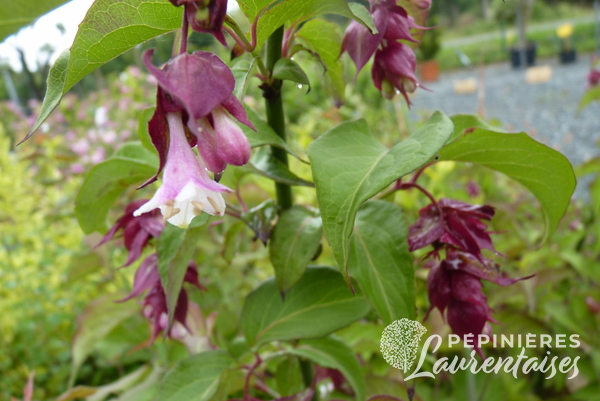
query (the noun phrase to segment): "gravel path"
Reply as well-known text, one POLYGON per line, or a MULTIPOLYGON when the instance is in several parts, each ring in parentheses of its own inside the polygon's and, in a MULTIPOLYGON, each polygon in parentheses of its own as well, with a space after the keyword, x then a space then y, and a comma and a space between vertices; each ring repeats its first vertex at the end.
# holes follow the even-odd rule
MULTIPOLYGON (((552 67, 552 78, 546 83, 527 84, 524 70, 514 70, 506 63, 484 67, 484 107, 486 119, 499 119, 510 132, 526 131, 537 140, 560 151, 567 156, 574 165, 580 164, 600 154, 598 143, 600 136, 600 103, 594 103, 577 115, 577 106, 585 90, 586 79, 590 66, 590 55, 580 56, 575 64, 561 65, 556 60, 541 60, 536 65, 548 65, 552 67)), ((439 109, 448 115, 460 113, 476 114, 478 110, 478 93, 466 94, 454 94, 454 81, 480 77, 478 67, 472 69, 442 73, 439 81, 425 84, 432 92, 418 90, 413 99, 414 105, 411 110, 411 115, 415 120, 425 114, 439 109)))

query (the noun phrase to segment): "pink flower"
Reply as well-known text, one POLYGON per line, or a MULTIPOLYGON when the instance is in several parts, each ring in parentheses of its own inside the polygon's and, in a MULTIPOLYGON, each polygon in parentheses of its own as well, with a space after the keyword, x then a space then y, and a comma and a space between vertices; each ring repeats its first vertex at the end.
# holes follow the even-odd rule
POLYGON ((168 152, 161 186, 150 200, 134 211, 133 216, 138 216, 159 208, 164 218, 172 224, 182 227, 187 227, 193 218, 203 212, 213 215, 223 216, 225 209, 225 202, 221 193, 230 190, 225 186, 210 179, 200 160, 190 148, 182 122, 181 112, 166 114, 168 129, 168 152))

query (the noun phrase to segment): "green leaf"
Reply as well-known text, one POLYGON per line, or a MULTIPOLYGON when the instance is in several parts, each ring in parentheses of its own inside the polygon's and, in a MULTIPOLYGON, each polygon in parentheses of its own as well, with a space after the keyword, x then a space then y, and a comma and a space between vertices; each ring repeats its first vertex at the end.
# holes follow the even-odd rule
POLYGON ((355 217, 360 205, 399 178, 417 169, 434 157, 450 136, 453 129, 451 121, 440 112, 435 112, 426 124, 404 141, 389 149, 378 142, 371 134, 364 120, 343 123, 323 135, 309 145, 307 150, 317 190, 317 199, 320 207, 324 230, 340 268, 346 278, 349 242, 354 224, 355 217))
POLYGON ((246 212, 242 213, 241 218, 244 223, 253 231, 258 239, 259 239, 266 245, 273 227, 275 219, 277 218, 277 205, 274 199, 268 199, 246 212))
POLYGON ((386 325, 402 318, 415 319, 415 304, 414 271, 413 262, 407 244, 408 226, 404 218, 402 210, 392 203, 379 200, 366 202, 359 210, 356 220, 356 225, 352 234, 348 266, 350 275, 357 281, 364 295, 377 311, 379 315, 386 325))
POLYGON ((97 343, 121 322, 139 312, 139 307, 135 302, 116 303, 115 301, 123 297, 119 294, 111 294, 91 302, 84 310, 78 321, 78 327, 73 340, 72 349, 72 368, 69 383, 73 384, 77 374, 78 369, 92 351, 97 343))
POLYGON ((582 97, 578 106, 578 112, 582 111, 585 108, 594 101, 596 101, 600 100, 600 86, 595 86, 586 91, 584 95, 582 97))
POLYGON ((61 286, 65 288, 77 283, 82 282, 88 275, 96 272, 103 268, 103 261, 101 256, 95 252, 90 252, 80 255, 75 255, 71 258, 67 272, 66 278, 62 282, 61 286))
POLYGON ((15 1, 4 1, 0 10, 0 42, 4 41, 5 38, 15 33, 21 28, 32 23, 38 18, 56 8, 68 2, 70 0, 30 0, 25 2, 15 1))
POLYGON ((194 355, 181 361, 172 369, 166 374, 155 397, 156 400, 165 401, 207 401, 216 391, 218 387, 221 375, 231 364, 232 360, 224 351, 210 351, 194 355))
POLYGON ((354 390, 357 401, 363 401, 365 398, 365 382, 361 367, 353 351, 346 343, 335 337, 330 336, 318 339, 300 341, 297 347, 286 346, 286 351, 295 355, 306 358, 323 367, 328 368, 336 369, 340 371, 348 381, 354 390))
POLYGON ((95 231, 102 233, 106 231, 108 227, 106 219, 109 209, 118 197, 131 185, 140 184, 155 173, 157 166, 145 160, 118 157, 107 160, 93 167, 86 177, 81 188, 78 193, 75 202, 75 213, 80 226, 84 233, 89 234, 95 231))
POLYGON ((154 154, 158 155, 157 151, 153 144, 149 134, 148 124, 154 113, 156 108, 154 107, 150 107, 143 110, 139 117, 138 122, 138 137, 144 147, 150 151, 154 154))
POLYGON ((308 85, 308 89, 307 93, 309 93, 311 89, 309 80, 306 74, 298 64, 294 61, 288 58, 280 58, 275 64, 273 68, 273 78, 283 80, 287 80, 303 85, 308 85))
MULTIPOLYGON (((342 37, 339 31, 338 25, 332 22, 319 19, 314 19, 305 23, 297 33, 297 37, 304 41, 307 47, 319 57, 327 69, 326 74, 325 86, 334 97, 337 104, 341 104, 344 100, 346 83, 344 77, 343 70, 343 66, 339 59, 341 48, 342 37)), ((358 3, 350 3, 351 5, 358 3)))
POLYGON ((28 139, 41 125, 58 105, 64 92, 64 85, 67 74, 67 68, 70 55, 70 51, 67 49, 61 53, 49 71, 46 93, 41 106, 40 113, 35 122, 21 143, 28 139))
POLYGON ((156 152, 152 152, 145 147, 139 142, 126 142, 117 149, 111 158, 120 158, 131 159, 135 160, 142 161, 157 168, 159 161, 156 152))
POLYGON ((208 220, 208 214, 203 213, 194 218, 187 229, 180 228, 171 224, 167 224, 158 239, 157 247, 158 261, 158 268, 165 294, 167 303, 169 328, 173 320, 175 309, 189 263, 193 256, 199 238, 205 230, 204 225, 208 220))
MULTIPOLYGON (((335 14, 354 19, 365 26, 370 29, 366 22, 355 16, 345 0, 286 0, 273 2, 273 6, 267 9, 262 15, 258 21, 257 30, 257 47, 260 47, 275 30, 287 22, 300 22, 317 16, 323 14, 335 14)), ((261 0, 257 6, 247 8, 253 12, 264 3, 261 0)), ((247 1, 241 1, 240 6, 244 12, 247 1), (243 8, 241 3, 246 3, 243 8)), ((251 22, 255 16, 247 15, 251 22)))
POLYGON ((269 248, 271 261, 274 268, 277 286, 281 292, 285 292, 300 279, 319 248, 322 234, 322 225, 321 218, 312 211, 300 205, 296 205, 282 212, 273 230, 269 248))
POLYGON ((253 172, 280 183, 296 186, 315 186, 310 182, 302 179, 290 171, 289 168, 273 156, 269 148, 261 148, 253 154, 247 167, 249 169, 253 172))
POLYGON ((442 160, 450 160, 475 163, 482 165, 503 173, 525 186, 540 202, 545 222, 544 242, 556 228, 567 208, 576 185, 576 179, 571 165, 565 156, 529 137, 526 133, 512 134, 505 134, 477 128, 470 133, 466 133, 444 148, 440 153, 442 160))
POLYGON ((63 52, 51 69, 47 90, 40 115, 29 133, 27 138, 38 128, 59 103, 62 95, 88 74, 109 61, 137 45, 162 34, 172 31, 181 27, 183 7, 174 7, 168 0, 96 0, 89 9, 86 16, 80 25, 70 51, 63 52))
POLYGON ((240 8, 249 20, 251 23, 255 17, 259 15, 260 12, 270 4, 275 2, 277 0, 238 0, 237 2, 240 8))
POLYGON ((304 161, 300 157, 282 138, 278 136, 268 123, 261 118, 254 110, 246 106, 245 107, 248 117, 256 129, 255 131, 243 124, 239 125, 247 138, 248 138, 251 148, 272 145, 283 149, 290 154, 302 161, 304 161))
POLYGON ((283 299, 273 278, 266 281, 248 295, 243 308, 241 326, 246 340, 251 347, 256 347, 269 341, 313 338, 323 336, 335 331, 366 315, 371 308, 363 297, 358 295, 353 295, 338 272, 330 268, 322 267, 308 268, 300 280, 288 291, 283 299))
POLYGON ((448 141, 448 144, 452 142, 467 130, 470 132, 475 128, 481 128, 492 131, 501 132, 505 132, 499 127, 495 127, 489 124, 483 120, 478 116, 469 114, 458 114, 450 117, 450 118, 454 125, 454 130, 452 135, 448 141))
POLYGON ((87 75, 102 65, 137 45, 162 34, 172 31, 181 27, 183 7, 174 7, 168 0, 96 0, 89 10, 84 20, 80 25, 72 46, 65 86, 65 92, 87 75))
POLYGON ((361 23, 372 33, 370 34, 376 35, 378 32, 372 17, 368 9, 364 5, 354 2, 348 4, 350 9, 353 14, 356 21, 361 23))
POLYGON ((305 389, 299 361, 297 357, 293 356, 289 356, 279 363, 276 368, 275 377, 278 393, 283 397, 291 396, 300 392, 305 389))
POLYGON ((246 89, 248 80, 250 76, 257 58, 254 58, 250 63, 246 60, 240 60, 233 65, 231 69, 234 76, 236 82, 234 91, 233 92, 235 96, 239 99, 243 99, 246 89))

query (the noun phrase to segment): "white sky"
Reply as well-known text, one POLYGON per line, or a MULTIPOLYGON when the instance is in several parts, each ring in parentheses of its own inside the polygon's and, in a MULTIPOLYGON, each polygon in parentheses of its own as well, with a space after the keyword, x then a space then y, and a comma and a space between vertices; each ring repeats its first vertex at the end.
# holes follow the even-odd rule
MULTIPOLYGON (((55 50, 52 57, 52 62, 59 56, 61 52, 71 46, 77 31, 78 27, 94 0, 73 0, 43 16, 32 25, 21 29, 18 33, 7 38, 0 46, 0 61, 9 63, 14 70, 21 71, 21 65, 15 47, 24 49, 29 69, 33 71, 37 70, 38 59, 42 63, 48 54, 38 52, 40 48, 48 42, 55 50), (66 30, 64 36, 55 25, 62 23, 66 30)), ((237 8, 237 2, 229 0, 228 9, 237 8)))

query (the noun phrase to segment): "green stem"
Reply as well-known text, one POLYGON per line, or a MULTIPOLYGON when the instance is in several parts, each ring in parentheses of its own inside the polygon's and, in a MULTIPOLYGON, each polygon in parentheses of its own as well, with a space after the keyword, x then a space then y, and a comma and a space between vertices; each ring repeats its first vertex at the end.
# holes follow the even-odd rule
MULTIPOLYGON (((263 93, 266 103, 267 120, 269 124, 277 134, 286 142, 285 123, 285 118, 281 94, 282 80, 273 80, 268 84, 263 85, 263 93)), ((284 31, 283 25, 269 37, 267 44, 266 67, 271 73, 275 64, 282 57, 282 43, 284 31)), ((280 183, 275 183, 276 188, 277 202, 282 209, 287 209, 291 207, 293 203, 291 186, 280 183)), ((272 147, 272 155, 287 167, 288 165, 288 156, 285 150, 277 147, 272 147)))

